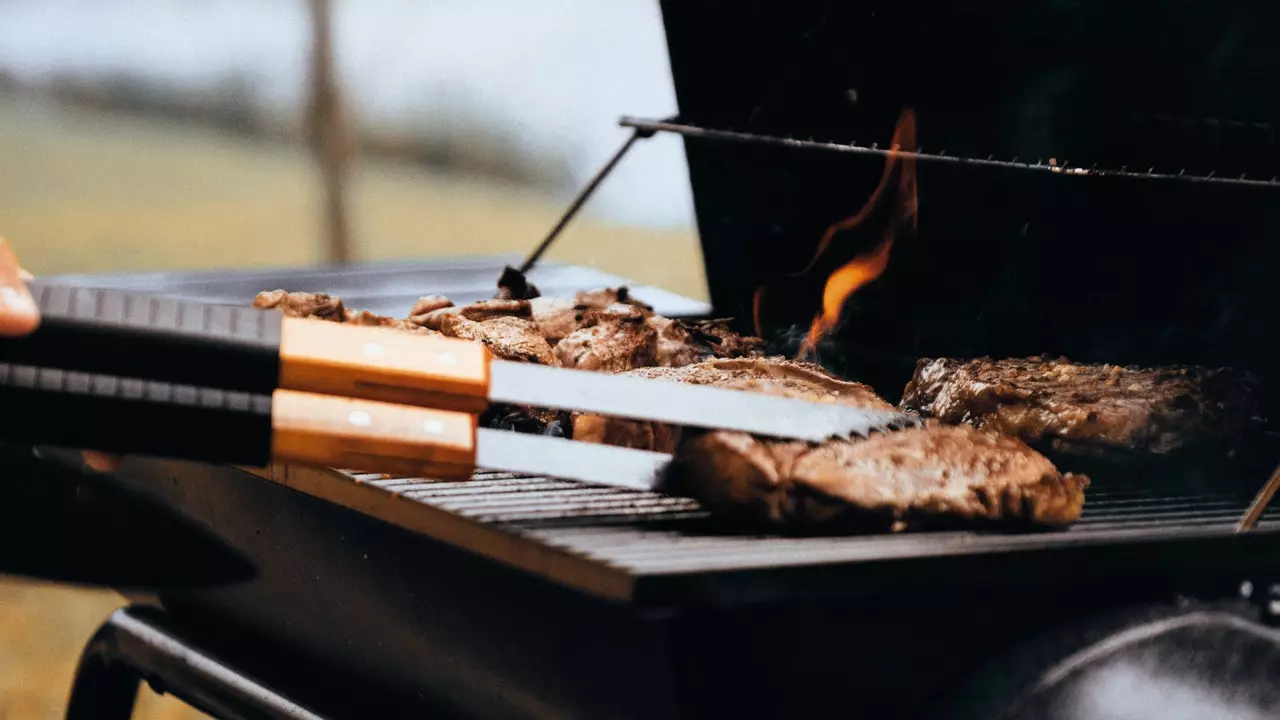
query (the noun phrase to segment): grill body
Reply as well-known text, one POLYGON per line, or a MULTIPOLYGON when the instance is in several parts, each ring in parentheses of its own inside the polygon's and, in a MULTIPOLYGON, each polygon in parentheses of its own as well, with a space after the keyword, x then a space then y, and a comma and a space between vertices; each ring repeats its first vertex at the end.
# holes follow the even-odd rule
MULTIPOLYGON (((309 698, 320 688, 372 688, 382 717, 430 712, 446 716, 519 718, 824 716, 835 712, 882 717, 954 717, 947 708, 967 691, 998 705, 1011 689, 986 681, 969 683, 985 665, 995 677, 1008 677, 1008 657, 1050 637, 1047 665, 1132 620, 1100 621, 1118 612, 1146 619, 1213 609, 1255 626, 1267 613, 1237 590, 1248 579, 1263 598, 1280 568, 1280 525, 1269 515, 1254 534, 1235 535, 1231 527, 1253 488, 1220 483, 1210 470, 1198 485, 1172 486, 1125 476, 1095 485, 1084 521, 1070 531, 1026 536, 956 532, 858 538, 801 539, 734 535, 714 527, 690 501, 491 473, 454 485, 413 478, 385 479, 320 471, 313 477, 269 480, 227 467, 131 458, 114 482, 195 524, 253 573, 212 587, 163 587, 158 599, 179 623, 199 628, 223 657, 243 658, 249 668, 260 653, 287 659, 267 676, 290 696, 309 698)), ((346 292, 353 307, 379 307, 358 288, 404 288, 380 308, 394 314, 463 271, 447 264, 298 273, 77 278, 100 288, 142 283, 169 293, 244 303, 262 286, 346 292)), ((554 265, 532 279, 548 293, 616 283, 619 279, 554 265)), ((486 285, 452 291, 461 300, 485 295, 503 260, 468 265, 486 285)), ((636 291, 666 313, 692 307, 636 291)), ((349 708, 350 693, 334 692, 327 707, 349 708)), ((1190 648, 1212 660, 1212 640, 1190 648)))
MULTIPOLYGON (((634 717, 954 716, 954 708, 1000 707, 1059 661, 1144 621, 1213 611, 1256 627, 1280 565, 1280 529, 1271 517, 1248 536, 1230 532, 1253 487, 1236 485, 1215 465, 1178 486, 1116 476, 1094 487, 1084 522, 1066 533, 1011 536, 959 533, 807 540, 731 536, 715 529, 688 503, 521 478, 483 477, 450 488, 424 481, 363 479, 367 492, 383 493, 417 523, 413 530, 230 468, 133 460, 118 481, 201 525, 256 568, 251 580, 200 590, 165 589, 159 598, 174 617, 248 648, 269 647, 294 660, 284 671, 296 686, 353 676, 409 715, 429 708, 444 716, 521 718, 634 717), (1242 580, 1257 588, 1251 600, 1239 599, 1242 580)), ((1280 61, 1267 33, 1280 19, 1280 6, 1256 1, 1013 2, 746 0, 732 6, 696 0, 662 2, 681 120, 703 126, 826 140, 885 144, 903 107, 915 108, 923 148, 966 158, 1036 159, 1077 166, 1269 178, 1277 172, 1273 125, 1280 120, 1280 96, 1265 90, 1280 61)), ((1051 353, 1108 362, 1232 364, 1270 375, 1276 350, 1277 207, 1274 187, 1081 176, 920 162, 920 228, 895 245, 887 274, 853 298, 839 344, 849 351, 843 368, 893 397, 920 356, 1051 353)), ((750 318, 754 289, 807 261, 827 225, 858 210, 880 177, 882 162, 871 158, 690 140, 685 144, 715 314, 750 318)), ((444 292, 461 301, 487 296, 502 262, 291 273, 72 279, 92 285, 151 289, 241 304, 268 287, 335 292, 356 307, 401 314, 421 292, 444 292)), ((1182 668, 1181 682, 1227 683, 1266 717, 1272 700, 1251 687, 1276 686, 1273 641, 1254 651, 1263 678, 1198 675, 1188 657, 1225 667, 1213 633, 1150 652, 1182 668)), ((778 328, 807 323, 822 283, 800 277, 765 320, 778 328)), ((533 281, 549 294, 618 281, 578 269, 549 267, 533 281)), ((636 292, 667 314, 703 314, 709 308, 636 292)), ((876 226, 840 238, 846 258, 876 242, 876 226)), ((1034 717, 1073 717, 1053 703, 1034 717)))

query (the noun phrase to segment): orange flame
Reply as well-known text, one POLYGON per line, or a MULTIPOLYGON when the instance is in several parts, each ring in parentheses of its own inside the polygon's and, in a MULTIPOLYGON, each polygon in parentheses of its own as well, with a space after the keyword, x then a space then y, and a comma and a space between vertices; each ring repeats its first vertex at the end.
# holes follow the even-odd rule
MULTIPOLYGON (((911 153, 917 149, 915 117, 913 110, 907 109, 902 114, 897 124, 882 176, 876 189, 858 213, 835 223, 826 230, 812 259, 796 276, 808 273, 832 250, 836 234, 861 228, 879 209, 888 208, 889 214, 878 243, 871 251, 856 256, 829 274, 823 290, 821 310, 815 315, 800 351, 800 357, 810 356, 820 339, 838 324, 842 310, 848 298, 860 289, 880 277, 887 269, 893 244, 904 230, 915 231, 918 205, 915 158, 911 153)), ((753 308, 759 333, 764 288, 760 287, 754 297, 753 308)))

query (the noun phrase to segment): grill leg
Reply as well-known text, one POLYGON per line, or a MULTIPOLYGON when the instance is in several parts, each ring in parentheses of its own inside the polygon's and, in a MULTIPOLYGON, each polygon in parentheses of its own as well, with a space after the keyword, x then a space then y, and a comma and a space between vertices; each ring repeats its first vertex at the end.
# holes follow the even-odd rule
POLYGON ((128 720, 132 717, 140 679, 131 668, 112 659, 95 646, 102 631, 100 630, 85 650, 77 669, 66 712, 66 720, 128 720))
POLYGON ((84 650, 75 677, 66 714, 67 720, 127 720, 132 717, 139 682, 144 679, 159 692, 166 692, 209 715, 220 720, 321 720, 325 719, 217 660, 165 625, 163 613, 152 609, 139 607, 117 610, 97 631, 84 650))

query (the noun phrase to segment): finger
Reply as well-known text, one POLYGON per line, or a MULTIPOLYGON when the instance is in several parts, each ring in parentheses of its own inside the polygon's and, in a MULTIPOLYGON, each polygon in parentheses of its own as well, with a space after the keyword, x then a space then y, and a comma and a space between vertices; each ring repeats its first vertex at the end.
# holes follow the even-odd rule
POLYGON ((96 451, 87 450, 82 452, 82 458, 86 466, 95 471, 105 473, 114 472, 121 462, 121 457, 96 451))
POLYGON ((39 322, 39 314, 35 303, 20 275, 21 271, 16 257, 7 242, 0 238, 0 335, 24 335, 35 330, 39 322))

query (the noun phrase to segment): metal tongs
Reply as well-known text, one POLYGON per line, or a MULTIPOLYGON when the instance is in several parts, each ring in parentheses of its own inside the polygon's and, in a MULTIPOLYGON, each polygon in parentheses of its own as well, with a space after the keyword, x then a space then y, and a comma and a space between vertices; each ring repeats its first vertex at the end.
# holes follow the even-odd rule
POLYGON ((257 466, 286 462, 443 478, 466 478, 479 467, 649 490, 669 457, 665 454, 478 427, 478 417, 492 402, 561 409, 639 420, 813 441, 916 424, 914 416, 723 389, 497 360, 482 344, 379 327, 366 327, 287 317, 275 311, 210 304, 130 292, 72 287, 39 280, 30 286, 42 313, 41 326, 29 337, 0 340, 0 436, 32 443, 257 466))

